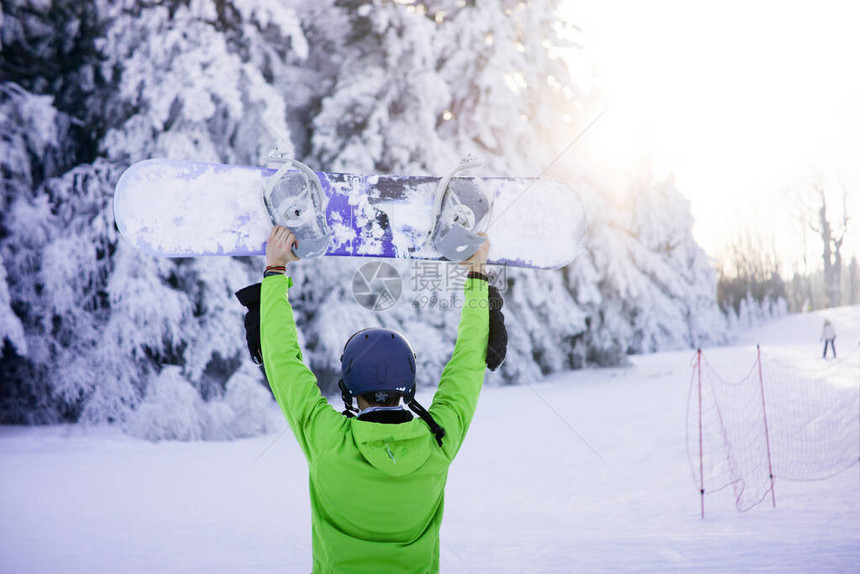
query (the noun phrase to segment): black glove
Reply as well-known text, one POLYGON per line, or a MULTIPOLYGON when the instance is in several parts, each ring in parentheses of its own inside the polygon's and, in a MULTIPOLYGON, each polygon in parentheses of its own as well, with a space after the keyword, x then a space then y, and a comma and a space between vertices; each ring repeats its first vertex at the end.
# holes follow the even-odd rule
POLYGON ((235 293, 235 295, 241 304, 248 309, 244 317, 244 323, 247 347, 254 363, 261 366, 263 362, 260 337, 260 316, 261 282, 248 286, 235 293))
POLYGON ((489 284, 488 289, 489 313, 489 333, 486 357, 486 362, 487 366, 491 371, 495 371, 502 363, 506 357, 507 337, 507 333, 502 312, 503 300, 497 288, 489 284))

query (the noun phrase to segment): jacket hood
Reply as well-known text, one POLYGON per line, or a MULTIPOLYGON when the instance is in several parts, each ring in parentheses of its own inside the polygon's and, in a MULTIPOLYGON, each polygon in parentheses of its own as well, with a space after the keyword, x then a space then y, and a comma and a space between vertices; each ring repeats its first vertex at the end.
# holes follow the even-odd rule
POLYGON ((355 443, 363 457, 373 466, 391 476, 402 476, 413 472, 427 461, 434 447, 438 448, 435 441, 426 424, 419 419, 400 424, 386 424, 350 419, 355 443))

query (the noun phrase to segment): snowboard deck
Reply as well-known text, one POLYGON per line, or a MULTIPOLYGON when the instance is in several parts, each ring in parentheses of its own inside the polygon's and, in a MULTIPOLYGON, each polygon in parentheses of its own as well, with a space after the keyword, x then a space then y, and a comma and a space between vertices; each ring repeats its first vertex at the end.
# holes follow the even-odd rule
MULTIPOLYGON (((120 233, 142 252, 169 257, 263 255, 272 224, 262 199, 263 187, 277 169, 154 158, 133 164, 122 174, 116 186, 113 209, 120 233)), ((434 223, 432 214, 438 177, 316 172, 328 200, 326 217, 334 236, 324 256, 445 260, 428 239, 434 223)), ((565 265, 579 255, 587 224, 583 207, 573 188, 550 178, 478 178, 483 189, 493 196, 494 208, 487 232, 491 245, 487 263, 551 270, 565 265)))

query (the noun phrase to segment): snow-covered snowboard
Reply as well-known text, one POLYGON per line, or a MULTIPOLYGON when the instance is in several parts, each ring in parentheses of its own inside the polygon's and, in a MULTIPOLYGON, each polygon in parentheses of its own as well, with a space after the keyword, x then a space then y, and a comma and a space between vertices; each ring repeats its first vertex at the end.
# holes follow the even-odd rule
MULTIPOLYGON (((263 200, 264 189, 271 188, 275 169, 154 158, 131 165, 117 182, 113 206, 119 231, 138 249, 157 256, 177 257, 262 255, 273 221, 271 199, 263 200)), ((434 206, 441 177, 378 175, 315 172, 325 196, 321 198, 329 233, 323 249, 325 256, 372 257, 435 260, 446 260, 430 238, 437 223, 434 206)), ((449 186, 480 189, 483 197, 475 200, 488 206, 474 208, 472 228, 486 232, 491 243, 488 263, 543 269, 560 268, 574 259, 580 251, 586 227, 584 208, 576 193, 568 186, 553 179, 515 178, 452 178, 449 186)), ((307 221, 307 213, 298 218, 307 221)))

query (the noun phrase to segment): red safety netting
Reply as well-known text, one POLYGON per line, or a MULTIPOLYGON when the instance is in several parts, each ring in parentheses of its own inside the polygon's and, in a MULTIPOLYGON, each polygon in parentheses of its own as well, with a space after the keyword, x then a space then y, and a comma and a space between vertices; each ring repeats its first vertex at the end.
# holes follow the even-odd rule
POLYGON ((704 515, 704 496, 729 488, 733 490, 738 510, 746 511, 768 498, 775 504, 774 480, 822 480, 844 471, 860 461, 860 354, 855 350, 851 355, 837 361, 815 360, 758 352, 747 374, 736 381, 724 379, 699 351, 694 357, 688 405, 687 430, 688 451, 694 480, 702 495, 702 511, 704 515))

